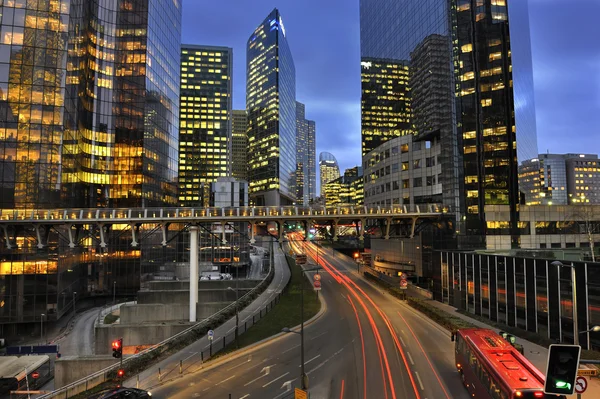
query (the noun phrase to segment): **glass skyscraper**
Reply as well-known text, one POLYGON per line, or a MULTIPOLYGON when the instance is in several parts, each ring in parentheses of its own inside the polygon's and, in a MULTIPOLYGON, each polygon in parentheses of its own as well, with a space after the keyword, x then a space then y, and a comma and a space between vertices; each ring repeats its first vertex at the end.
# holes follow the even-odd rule
POLYGON ((315 153, 316 149, 315 142, 315 122, 305 118, 305 105, 296 101, 296 119, 297 137, 296 141, 297 153, 296 190, 297 200, 307 207, 311 198, 314 198, 314 191, 316 174, 315 167, 315 153))
MULTIPOLYGON (((176 186, 178 156, 179 72, 181 33, 181 2, 153 0, 3 0, 0 20, 0 208, 123 207, 173 205, 177 203, 176 186)), ((69 248, 67 228, 58 227, 44 232, 42 247, 37 245, 33 228, 20 229, 0 245, 0 334, 15 333, 21 323, 39 322, 41 313, 46 314, 46 321, 54 321, 72 309, 76 296, 81 297, 90 291, 110 293, 116 281, 117 293, 133 295, 139 289, 142 264, 141 249, 131 247, 131 240, 118 235, 123 226, 115 225, 102 232, 117 231, 110 239, 111 254, 99 244, 100 230, 92 225, 85 234, 76 235, 75 248, 69 248)), ((146 250, 155 242, 149 237, 142 246, 146 250)), ((145 255, 156 259, 149 250, 145 255)), ((161 253, 169 252, 161 247, 161 253)))
POLYGON ((233 110, 232 127, 232 177, 247 181, 248 179, 248 147, 247 124, 246 110, 233 110))
POLYGON ((320 195, 323 200, 325 196, 325 185, 330 182, 339 178, 340 176, 340 171, 339 166, 337 160, 334 155, 328 152, 321 152, 319 158, 320 182, 320 195))
MULTIPOLYGON (((395 60, 399 64, 408 65, 411 118, 415 140, 427 140, 434 136, 440 137, 443 149, 437 162, 442 164, 443 201, 456 213, 457 230, 465 247, 485 247, 485 236, 489 227, 485 218, 485 205, 508 205, 510 209, 510 244, 518 247, 518 208, 520 197, 518 182, 518 162, 535 157, 537 153, 535 118, 533 111, 533 93, 527 1, 489 0, 408 0, 400 3, 392 0, 360 0, 361 33, 361 61, 363 65, 374 60, 395 60)), ((380 84, 384 90, 390 81, 381 80, 380 84)), ((367 141, 363 121, 363 147, 367 141)))
POLYGON ((232 132, 232 64, 233 52, 232 48, 194 45, 182 45, 181 54, 180 128, 179 143, 179 204, 183 206, 210 206, 210 183, 221 177, 231 176, 232 132))
POLYGON ((279 11, 275 8, 256 29, 250 37, 247 44, 247 86, 246 96, 248 124, 249 158, 249 188, 251 200, 255 205, 282 205, 291 204, 296 201, 296 95, 295 68, 291 52, 287 41, 285 28, 279 11))

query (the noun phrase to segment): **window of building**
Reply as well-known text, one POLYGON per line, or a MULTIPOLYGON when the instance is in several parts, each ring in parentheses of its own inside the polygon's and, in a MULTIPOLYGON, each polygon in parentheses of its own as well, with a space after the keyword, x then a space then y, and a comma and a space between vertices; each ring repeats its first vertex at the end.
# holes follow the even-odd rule
POLYGON ((402 162, 402 170, 405 171, 409 170, 409 162, 402 162))
POLYGON ((420 159, 417 159, 413 160, 413 169, 419 169, 420 167, 420 159))
POLYGON ((393 190, 398 190, 399 188, 399 182, 395 180, 396 181, 391 182, 393 183, 393 190))
POLYGON ((408 144, 404 144, 400 146, 401 150, 401 153, 405 153, 409 152, 409 146, 408 144))
POLYGON ((392 146, 392 154, 397 154, 399 152, 399 148, 398 146, 394 146, 393 148, 392 146))
POLYGON ((391 169, 392 173, 398 172, 399 170, 399 165, 398 163, 394 163, 393 165, 392 163, 392 167, 391 169))
POLYGON ((390 167, 389 165, 385 167, 385 174, 386 176, 390 174, 390 167))
POLYGON ((435 166, 435 157, 430 157, 426 158, 426 167, 430 167, 435 166))
POLYGON ((385 191, 387 192, 391 191, 391 182, 390 184, 389 182, 385 184, 385 191))
POLYGON ((411 187, 410 186, 409 179, 403 179, 402 181, 402 185, 403 189, 407 189, 411 187))
POLYGON ((413 187, 422 187, 423 180, 422 177, 418 177, 413 179, 413 187))
POLYGON ((434 176, 427 176, 426 179, 426 185, 429 187, 434 185, 435 184, 434 181, 435 180, 434 176))

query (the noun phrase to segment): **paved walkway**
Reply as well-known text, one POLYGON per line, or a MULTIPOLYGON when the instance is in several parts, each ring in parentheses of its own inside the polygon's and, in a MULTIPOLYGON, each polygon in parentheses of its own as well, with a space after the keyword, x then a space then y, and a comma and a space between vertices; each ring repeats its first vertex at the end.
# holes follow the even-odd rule
MULTIPOLYGON (((546 372, 548 349, 538 345, 517 337, 517 343, 522 345, 524 349, 524 353, 528 360, 534 364, 542 373, 546 372)), ((456 311, 457 309, 453 307, 434 300, 429 300, 428 303, 440 309, 480 327, 489 328, 496 331, 500 331, 500 330, 472 318, 456 311)), ((585 377, 588 381, 588 387, 585 393, 581 395, 582 399, 589 398, 600 398, 600 379, 585 377)), ((576 398, 576 394, 571 396, 567 398, 576 398)))
MULTIPOLYGON (((179 376, 180 361, 186 373, 203 367, 201 353, 208 351, 210 346, 209 339, 205 336, 194 343, 156 364, 139 374, 139 388, 146 389, 168 380, 179 376), (161 372, 160 381, 158 372, 159 368, 161 372)), ((274 251, 274 278, 266 290, 256 299, 239 313, 239 325, 243 325, 249 318, 252 322, 253 315, 257 314, 278 295, 282 292, 290 278, 290 272, 283 252, 276 243, 273 247, 274 251)), ((221 348, 224 335, 230 340, 235 329, 236 319, 234 315, 233 317, 214 330, 213 348, 221 348)), ((138 383, 138 377, 134 376, 125 382, 123 386, 135 387, 138 383)))

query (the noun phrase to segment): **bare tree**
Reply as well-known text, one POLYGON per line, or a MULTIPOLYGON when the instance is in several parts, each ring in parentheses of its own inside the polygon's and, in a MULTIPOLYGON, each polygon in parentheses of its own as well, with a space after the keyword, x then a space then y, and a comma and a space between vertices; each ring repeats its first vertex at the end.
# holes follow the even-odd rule
POLYGON ((572 214, 574 221, 578 222, 579 226, 579 234, 585 234, 589 243, 591 252, 592 262, 596 261, 594 245, 594 234, 600 234, 600 206, 588 205, 571 205, 574 210, 572 214))

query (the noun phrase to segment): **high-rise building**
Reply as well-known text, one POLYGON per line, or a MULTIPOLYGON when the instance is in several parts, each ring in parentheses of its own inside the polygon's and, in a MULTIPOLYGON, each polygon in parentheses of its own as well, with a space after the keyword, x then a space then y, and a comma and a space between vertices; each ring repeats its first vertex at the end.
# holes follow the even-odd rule
POLYGON ((296 91, 294 62, 286 37, 286 32, 280 12, 275 8, 252 34, 247 42, 247 85, 246 98, 248 122, 249 159, 249 186, 251 201, 256 205, 271 205, 275 206, 291 204, 296 201, 296 91))
POLYGON ((246 110, 233 110, 232 129, 232 177, 238 179, 247 181, 248 177, 248 147, 247 124, 246 110))
POLYGON ((183 206, 209 206, 210 198, 210 183, 221 177, 231 176, 232 132, 232 64, 233 53, 232 48, 183 44, 181 48, 180 134, 179 139, 179 204, 183 206))
POLYGON ((325 185, 330 182, 340 177, 340 172, 338 163, 334 155, 328 152, 321 152, 319 159, 320 181, 320 196, 323 198, 325 195, 325 185))
POLYGON ((314 198, 314 191, 316 174, 315 165, 316 148, 315 137, 315 122, 305 119, 305 105, 296 101, 296 121, 297 137, 296 141, 297 155, 296 164, 297 162, 296 179, 296 198, 305 206, 309 205, 310 199, 314 198))
POLYGON ((362 167, 356 166, 345 171, 344 175, 325 184, 324 194, 325 198, 325 205, 329 207, 331 206, 350 205, 364 205, 364 196, 363 173, 362 167))
POLYGON ((530 205, 600 204, 600 162, 596 154, 540 154, 537 158, 525 161, 519 166, 519 183, 525 204, 530 205))
MULTIPOLYGON (((506 205, 510 210, 509 246, 518 246, 518 207, 519 201, 518 162, 536 157, 537 153, 527 1, 467 0, 407 0, 401 3, 391 0, 360 0, 361 35, 361 61, 364 69, 376 61, 407 65, 409 102, 411 119, 409 123, 420 140, 429 140, 434 136, 440 137, 442 152, 437 160, 442 166, 443 202, 451 207, 456 219, 460 242, 463 247, 485 247, 486 222, 485 206, 506 205)), ((381 81, 382 89, 388 88, 394 81, 381 81)), ((363 76, 363 92, 370 89, 363 76)), ((407 101, 401 100, 396 106, 404 107, 407 101)))
POLYGON ((411 122, 411 115, 409 91, 409 67, 406 62, 389 59, 382 59, 363 57, 361 61, 361 117, 362 155, 364 156, 380 145, 393 138, 413 133, 411 122))

